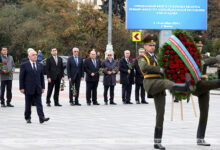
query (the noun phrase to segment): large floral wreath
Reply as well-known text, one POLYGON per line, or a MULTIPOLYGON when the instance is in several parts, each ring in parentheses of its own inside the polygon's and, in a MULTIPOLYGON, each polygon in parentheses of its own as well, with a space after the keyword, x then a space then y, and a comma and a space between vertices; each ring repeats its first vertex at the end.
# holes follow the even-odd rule
MULTIPOLYGON (((166 43, 159 49, 158 61, 159 65, 164 69, 164 78, 165 78, 172 81, 176 83, 185 83, 185 74, 188 73, 190 74, 192 79, 191 82, 194 88, 195 91, 196 87, 196 83, 193 77, 193 76, 188 68, 185 64, 184 62, 172 47, 170 44, 166 43)), ((201 54, 194 41, 192 37, 188 32, 181 30, 175 30, 173 33, 181 42, 183 45, 187 50, 194 60, 197 65, 200 72, 202 71, 201 58, 201 54)), ((179 100, 186 99, 188 98, 190 94, 184 93, 178 93, 174 91, 171 91, 172 95, 179 99, 179 100)))

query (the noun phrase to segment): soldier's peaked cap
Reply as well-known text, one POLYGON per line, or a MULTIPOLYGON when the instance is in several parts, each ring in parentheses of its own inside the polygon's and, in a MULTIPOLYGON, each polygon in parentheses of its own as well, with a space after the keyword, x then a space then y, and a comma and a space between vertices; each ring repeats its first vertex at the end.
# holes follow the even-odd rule
POLYGON ((145 44, 152 44, 156 45, 157 37, 155 34, 150 34, 146 36, 145 36, 143 40, 141 41, 145 44))

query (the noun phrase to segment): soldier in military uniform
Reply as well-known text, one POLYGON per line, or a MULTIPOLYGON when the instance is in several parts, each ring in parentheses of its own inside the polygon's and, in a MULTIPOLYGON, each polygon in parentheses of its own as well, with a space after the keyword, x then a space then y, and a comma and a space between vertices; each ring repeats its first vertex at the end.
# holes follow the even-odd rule
MULTIPOLYGON (((209 80, 208 82, 206 73, 207 69, 207 66, 217 63, 217 61, 216 57, 208 57, 203 55, 203 59, 202 61, 203 67, 202 76, 201 80, 197 83, 196 87, 196 91, 192 94, 198 97, 198 100, 200 112, 200 116, 198 128, 197 133, 197 144, 200 145, 205 146, 209 146, 211 145, 204 140, 208 117, 209 105, 210 93, 208 92, 212 89, 215 89, 220 87, 220 80, 209 80)), ((199 50, 202 51, 203 44, 202 44, 204 40, 202 36, 197 36, 195 39, 196 44, 199 50)))
POLYGON ((145 55, 140 55, 138 58, 138 64, 142 73, 144 77, 144 79, 143 83, 145 91, 154 98, 154 100, 156 111, 156 123, 154 137, 154 148, 164 150, 165 148, 161 143, 163 129, 163 125, 165 108, 165 95, 166 97, 165 89, 173 90, 179 92, 192 92, 192 87, 190 84, 191 78, 189 74, 186 74, 186 83, 178 84, 171 81, 162 79, 161 74, 163 74, 163 70, 158 65, 157 59, 155 55, 154 54, 157 37, 156 36, 151 34, 151 35, 146 36, 143 40, 146 53, 145 55))

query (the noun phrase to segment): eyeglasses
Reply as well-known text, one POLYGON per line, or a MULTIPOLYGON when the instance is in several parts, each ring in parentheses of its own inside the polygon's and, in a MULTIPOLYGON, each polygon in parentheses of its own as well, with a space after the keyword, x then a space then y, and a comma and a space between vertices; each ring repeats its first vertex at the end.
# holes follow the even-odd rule
POLYGON ((156 46, 154 44, 150 44, 149 46, 156 46))
POLYGON ((73 51, 76 52, 80 52, 78 51, 73 51))
POLYGON ((111 56, 113 55, 109 55, 107 56, 111 56))
POLYGON ((37 56, 37 54, 33 54, 30 56, 37 56))

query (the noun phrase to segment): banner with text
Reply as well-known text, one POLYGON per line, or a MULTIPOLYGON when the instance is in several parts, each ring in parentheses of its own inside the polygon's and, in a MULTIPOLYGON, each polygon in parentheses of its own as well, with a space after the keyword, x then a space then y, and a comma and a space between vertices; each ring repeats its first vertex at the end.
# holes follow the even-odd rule
POLYGON ((193 30, 206 30, 207 28, 207 0, 127 0, 126 9, 126 28, 129 29, 151 29, 170 30, 174 29, 193 30))

